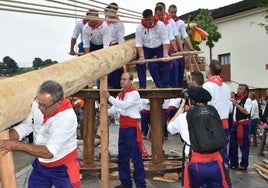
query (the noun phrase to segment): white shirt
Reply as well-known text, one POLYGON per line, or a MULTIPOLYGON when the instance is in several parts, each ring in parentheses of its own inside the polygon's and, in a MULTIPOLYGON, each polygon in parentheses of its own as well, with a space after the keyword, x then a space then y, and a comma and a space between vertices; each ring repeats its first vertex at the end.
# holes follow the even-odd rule
POLYGON ((175 22, 178 30, 179 36, 183 39, 187 38, 188 37, 189 37, 186 31, 186 29, 185 24, 183 20, 180 19, 175 22))
POLYGON ((162 106, 163 109, 168 109, 169 105, 169 103, 170 99, 164 99, 162 106))
POLYGON ((125 29, 124 24, 121 22, 112 22, 114 23, 109 23, 107 24, 110 30, 111 35, 110 36, 110 42, 113 44, 117 43, 120 44, 124 43, 125 39, 124 41, 125 29))
POLYGON ((141 24, 137 26, 135 35, 136 39, 136 47, 142 47, 144 46, 148 48, 156 48, 162 45, 163 44, 170 44, 170 41, 168 35, 167 29, 162 21, 158 21, 156 25, 152 28, 148 29, 149 28, 146 28, 141 24))
POLYGON ((40 162, 48 163, 56 161, 60 159, 68 154, 77 148, 77 133, 76 135, 77 129, 77 118, 75 113, 73 109, 68 109, 58 113, 54 116, 48 119, 47 122, 42 125, 43 119, 43 115, 39 109, 37 102, 33 102, 32 105, 31 112, 23 122, 14 128, 17 132, 20 140, 24 137, 33 132, 34 138, 34 145, 45 145, 48 149, 53 155, 53 158, 51 159, 38 158, 40 162))
POLYGON ((175 22, 172 18, 168 20, 170 25, 171 25, 171 26, 173 30, 173 35, 174 37, 179 36, 179 33, 177 29, 176 28, 176 23, 175 22))
POLYGON ((169 103, 169 107, 173 106, 174 107, 179 108, 180 107, 181 99, 182 98, 170 98, 169 103))
POLYGON ((85 24, 84 25, 83 20, 78 20, 75 25, 75 27, 73 31, 72 37, 73 39, 77 39, 79 36, 80 34, 80 40, 83 41, 82 32, 83 28, 85 24))
POLYGON ((140 95, 138 91, 134 90, 135 91, 127 92, 125 95, 124 100, 120 100, 117 95, 116 99, 112 96, 109 97, 108 101, 113 105, 112 107, 108 109, 108 115, 114 115, 118 113, 121 115, 130 117, 131 118, 136 119, 140 119, 140 107, 141 103, 140 99, 140 95))
POLYGON ((168 34, 169 39, 170 41, 175 40, 174 32, 174 28, 173 30, 171 22, 169 22, 164 26, 166 26, 168 34))
POLYGON ((188 125, 186 117, 187 113, 186 112, 181 114, 180 114, 173 120, 175 121, 171 121, 168 123, 167 130, 172 134, 174 134, 179 133, 184 141, 188 144, 185 149, 185 154, 188 155, 189 153, 189 149, 190 149, 188 145, 190 145, 190 140, 188 128, 188 125))
MULTIPOLYGON (((251 103, 251 99, 249 98, 247 98, 243 108, 245 108, 246 109, 248 113, 250 113, 251 107, 252 106, 251 103)), ((235 105, 234 107, 233 120, 236 121, 237 121, 236 118, 236 114, 237 108, 235 105)), ((239 102, 241 101, 236 101, 239 102)))
POLYGON ((86 48, 90 48, 90 42, 91 42, 96 45, 103 45, 103 48, 105 48, 109 47, 110 41, 110 31, 109 27, 108 27, 106 22, 102 22, 102 23, 99 27, 92 29, 88 24, 84 25, 82 33, 83 37, 83 47, 86 48))
POLYGON ((140 99, 141 101, 141 110, 146 110, 150 111, 150 103, 149 99, 142 98, 140 99))
POLYGON ((230 90, 226 84, 224 83, 220 86, 213 82, 209 81, 205 83, 204 83, 202 87, 208 91, 211 94, 212 98, 208 103, 216 108, 219 114, 221 119, 226 119, 229 117, 230 107, 230 90))
POLYGON ((256 100, 252 100, 251 103, 251 112, 250 110, 251 119, 259 119, 259 106, 257 100, 255 99, 256 100))

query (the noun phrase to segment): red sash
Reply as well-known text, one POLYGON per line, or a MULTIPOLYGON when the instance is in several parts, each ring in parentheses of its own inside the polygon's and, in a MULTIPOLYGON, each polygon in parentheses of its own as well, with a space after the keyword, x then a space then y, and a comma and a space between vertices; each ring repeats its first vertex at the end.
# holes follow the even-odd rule
POLYGON ((233 124, 237 126, 237 142, 238 146, 242 146, 243 144, 243 125, 248 125, 249 123, 249 121, 248 120, 244 120, 246 121, 242 121, 236 122, 233 124))
POLYGON ((138 119, 134 119, 127 116, 120 115, 120 127, 122 128, 126 128, 135 127, 136 129, 136 140, 138 143, 139 149, 142 156, 147 158, 148 156, 148 154, 146 150, 143 142, 142 135, 139 124, 139 120, 138 119))
POLYGON ((67 173, 69 177, 70 181, 74 188, 81 188, 80 175, 79 171, 80 169, 80 165, 77 159, 78 159, 78 150, 76 149, 64 157, 56 161, 50 163, 38 162, 43 166, 49 168, 57 167, 63 165, 67 167, 67 173))
POLYGON ((222 180, 222 184, 223 188, 227 188, 229 187, 227 182, 226 179, 223 167, 223 160, 220 153, 219 152, 215 152, 211 154, 203 154, 195 152, 192 152, 191 155, 191 159, 189 163, 187 163, 184 169, 184 188, 190 188, 189 172, 188 169, 189 164, 196 163, 198 166, 198 163, 207 163, 212 161, 216 161, 217 162, 220 169, 222 180))

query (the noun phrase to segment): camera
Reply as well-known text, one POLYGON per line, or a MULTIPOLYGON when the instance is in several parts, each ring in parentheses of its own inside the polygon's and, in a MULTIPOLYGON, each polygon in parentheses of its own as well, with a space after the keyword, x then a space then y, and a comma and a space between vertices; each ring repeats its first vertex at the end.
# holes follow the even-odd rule
POLYGON ((185 99, 185 104, 188 105, 189 105, 189 96, 187 88, 186 90, 185 88, 182 92, 182 98, 185 99))

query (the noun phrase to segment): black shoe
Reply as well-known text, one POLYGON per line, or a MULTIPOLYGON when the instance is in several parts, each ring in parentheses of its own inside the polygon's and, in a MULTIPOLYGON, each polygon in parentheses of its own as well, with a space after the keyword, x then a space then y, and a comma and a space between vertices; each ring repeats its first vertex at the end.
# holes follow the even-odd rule
POLYGON ((235 166, 230 166, 229 168, 234 170, 239 168, 235 166))
POLYGON ((243 170, 243 171, 247 170, 247 167, 240 166, 239 165, 238 170, 243 170))

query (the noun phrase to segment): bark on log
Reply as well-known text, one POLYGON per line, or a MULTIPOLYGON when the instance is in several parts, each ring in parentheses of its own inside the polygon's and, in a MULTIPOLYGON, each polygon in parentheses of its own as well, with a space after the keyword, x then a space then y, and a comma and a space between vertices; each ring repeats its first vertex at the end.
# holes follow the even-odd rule
POLYGON ((56 80, 62 85, 66 96, 70 96, 91 83, 114 70, 119 68, 136 58, 137 54, 135 46, 135 40, 131 40, 119 45, 111 46, 111 47, 97 51, 63 62, 35 71, 30 72, 10 78, 4 79, 0 81, 0 132, 6 129, 12 125, 24 119, 30 110, 30 106, 36 94, 37 89, 41 83, 47 80, 56 80))

